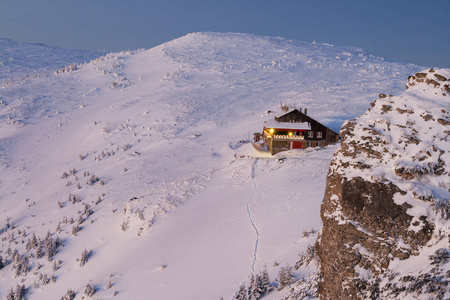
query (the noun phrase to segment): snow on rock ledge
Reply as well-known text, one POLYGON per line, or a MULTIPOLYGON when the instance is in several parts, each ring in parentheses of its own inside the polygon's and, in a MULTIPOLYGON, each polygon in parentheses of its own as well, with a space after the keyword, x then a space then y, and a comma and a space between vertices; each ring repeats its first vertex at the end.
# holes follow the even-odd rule
POLYGON ((321 288, 323 299, 382 297, 384 299, 429 294, 437 299, 449 296, 448 289, 450 268, 448 244, 450 219, 449 201, 450 197, 450 147, 448 141, 450 130, 450 69, 424 71, 408 78, 407 90, 401 95, 396 97, 381 94, 365 114, 344 124, 340 132, 342 143, 332 160, 327 180, 327 185, 321 210, 323 229, 318 241, 318 251, 321 261, 321 288), (414 256, 416 269, 406 271, 393 262, 412 260, 414 256), (438 263, 433 263, 435 256, 439 256, 438 263))

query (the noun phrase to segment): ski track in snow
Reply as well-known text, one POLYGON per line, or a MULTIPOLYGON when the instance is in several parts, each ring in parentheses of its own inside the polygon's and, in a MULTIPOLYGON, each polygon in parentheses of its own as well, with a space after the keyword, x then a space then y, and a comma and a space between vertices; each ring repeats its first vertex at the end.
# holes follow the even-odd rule
POLYGON ((259 231, 253 220, 250 209, 250 204, 252 201, 254 197, 257 186, 256 180, 255 179, 256 165, 259 159, 255 159, 254 163, 252 165, 252 171, 251 176, 253 183, 253 189, 251 194, 247 202, 247 206, 246 206, 249 219, 252 226, 256 234, 256 238, 254 250, 253 261, 251 266, 252 272, 253 274, 257 256, 258 247, 259 239, 259 231))

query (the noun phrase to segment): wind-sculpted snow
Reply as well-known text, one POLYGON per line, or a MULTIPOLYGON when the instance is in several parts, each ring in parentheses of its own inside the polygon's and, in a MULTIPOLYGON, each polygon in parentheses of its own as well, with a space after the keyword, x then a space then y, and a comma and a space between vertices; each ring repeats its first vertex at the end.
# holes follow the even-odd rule
MULTIPOLYGON (((44 70, 45 76, 16 77, 0 88, 0 204, 3 217, 0 221, 0 255, 6 265, 1 269, 0 298, 5 298, 10 289, 24 284, 27 299, 50 299, 73 293, 79 298, 95 291, 94 297, 103 299, 115 296, 125 299, 141 298, 144 294, 156 299, 197 299, 231 298, 252 272, 261 273, 266 265, 273 286, 280 267, 296 264, 298 254, 313 244, 321 224, 319 213, 329 163, 336 146, 288 152, 272 157, 257 153, 248 142, 254 132, 261 131, 264 121, 274 118, 270 111, 279 112, 280 102, 287 106, 308 108, 308 114, 337 131, 345 120, 360 115, 381 90, 397 95, 403 89, 405 76, 420 71, 420 67, 389 62, 358 49, 239 34, 194 33, 151 49, 111 53, 92 59, 73 60, 69 50, 60 56, 62 65, 42 62, 38 66, 30 55, 22 55, 25 64, 14 65, 14 59, 8 67, 21 75, 33 70, 44 70), (53 240, 61 240, 49 262, 36 249, 25 246, 34 234, 44 245, 49 232, 53 240), (252 166, 258 157, 257 189, 252 178, 252 166), (250 222, 248 207, 258 232, 257 249, 255 254, 255 229, 250 222), (15 276, 18 268, 24 275, 15 276)), ((296 278, 311 284, 317 276, 315 263, 295 269, 296 278)), ((15 44, 0 50, 0 57, 10 57, 13 50, 24 46, 23 52, 31 45, 15 44)), ((38 46, 37 54, 55 58, 52 48, 38 46)), ((282 291, 269 293, 267 299, 287 296, 288 287, 282 291)), ((296 284, 296 293, 304 293, 302 284, 296 284)), ((1 76, 8 77, 9 70, 0 69, 1 76)))

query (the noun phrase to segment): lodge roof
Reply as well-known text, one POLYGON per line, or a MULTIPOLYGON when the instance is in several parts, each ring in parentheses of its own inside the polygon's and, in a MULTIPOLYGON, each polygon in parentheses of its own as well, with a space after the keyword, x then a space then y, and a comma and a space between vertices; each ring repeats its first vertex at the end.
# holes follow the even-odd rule
POLYGON ((309 122, 279 122, 273 119, 265 122, 264 126, 267 128, 281 129, 296 130, 311 130, 311 126, 309 122))

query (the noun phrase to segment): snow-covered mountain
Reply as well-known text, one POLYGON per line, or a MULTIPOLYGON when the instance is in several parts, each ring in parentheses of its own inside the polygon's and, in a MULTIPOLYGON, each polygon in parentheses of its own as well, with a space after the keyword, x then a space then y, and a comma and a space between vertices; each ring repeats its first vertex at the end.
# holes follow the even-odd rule
MULTIPOLYGON (((280 102, 292 108, 307 108, 310 116, 337 131, 345 120, 361 115, 381 91, 396 95, 403 91, 406 77, 422 69, 416 66, 388 62, 360 49, 240 34, 194 33, 151 49, 113 53, 59 71, 61 66, 31 63, 37 53, 18 52, 18 46, 0 48, 0 57, 20 55, 12 60, 15 78, 22 78, 34 69, 46 75, 5 82, 0 89, 0 254, 6 265, 0 270, 0 298, 5 298, 11 288, 24 284, 27 299, 59 299, 71 289, 80 300, 88 283, 95 289, 94 299, 206 299, 231 298, 243 283, 248 287, 251 273, 258 274, 266 268, 273 286, 279 270, 288 264, 293 267, 299 259, 298 254, 314 244, 321 225, 320 211, 330 159, 338 146, 281 153, 272 158, 258 153, 246 142, 254 132, 262 130, 263 122, 274 117, 268 111, 279 112, 280 102), (28 69, 16 66, 15 61, 21 61, 28 69)), ((314 261, 294 269, 295 279, 313 283, 317 268, 314 261)), ((59 54, 49 54, 44 46, 39 52, 42 57, 54 55, 68 66, 81 61, 63 51, 59 54)), ((289 290, 283 289, 265 294, 264 299, 283 298, 289 290)), ((2 77, 8 77, 8 71, 0 69, 2 77)))

